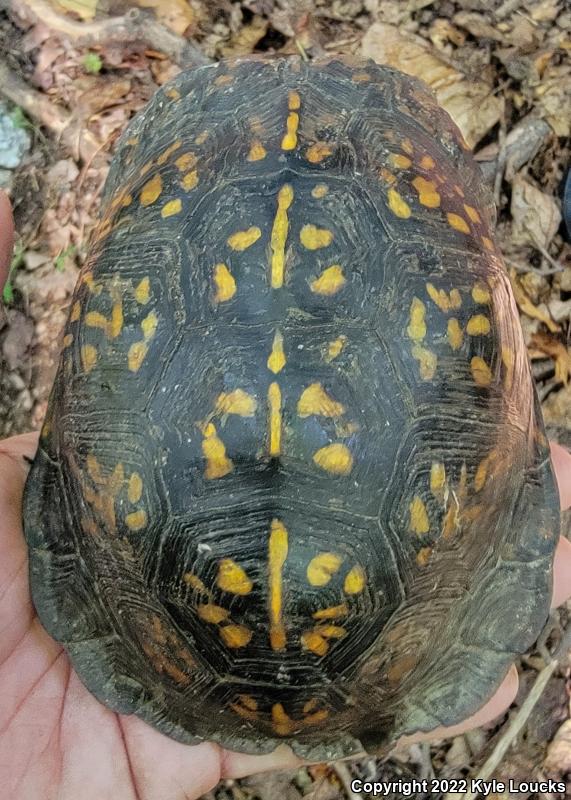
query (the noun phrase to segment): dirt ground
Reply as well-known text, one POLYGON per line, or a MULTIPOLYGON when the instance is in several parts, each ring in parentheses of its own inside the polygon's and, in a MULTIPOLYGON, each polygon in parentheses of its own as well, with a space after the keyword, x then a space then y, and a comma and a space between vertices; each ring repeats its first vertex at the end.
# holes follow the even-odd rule
MULTIPOLYGON (((497 236, 510 275, 550 437, 571 447, 571 246, 562 221, 561 200, 571 149, 571 10, 566 0, 406 0, 304 0, 247 0, 243 2, 188 0, 140 0, 139 5, 111 0, 0 0, 0 186, 8 189, 14 209, 18 234, 10 279, 0 311, 0 435, 5 436, 39 427, 43 419, 74 283, 88 251, 89 237, 98 215, 99 197, 118 136, 134 113, 179 69, 229 56, 256 53, 300 54, 308 59, 328 53, 360 54, 425 79, 454 119, 475 153, 498 207, 497 236), (2 131, 15 138, 17 156, 3 164, 2 131)), ((208 798, 240 800, 355 799, 348 785, 353 775, 369 780, 492 775, 501 780, 551 777, 571 782, 571 657, 564 651, 555 668, 544 651, 535 650, 520 660, 521 692, 509 712, 489 727, 430 746, 416 746, 383 764, 376 760, 301 768, 293 773, 257 777, 221 785, 208 798), (493 756, 496 746, 512 736, 530 690, 538 696, 526 722, 502 758, 493 756)), ((547 641, 553 652, 564 634, 559 626, 547 641)), ((569 613, 564 608, 560 621, 565 629, 569 613)), ((520 800, 540 795, 523 791, 520 800)))

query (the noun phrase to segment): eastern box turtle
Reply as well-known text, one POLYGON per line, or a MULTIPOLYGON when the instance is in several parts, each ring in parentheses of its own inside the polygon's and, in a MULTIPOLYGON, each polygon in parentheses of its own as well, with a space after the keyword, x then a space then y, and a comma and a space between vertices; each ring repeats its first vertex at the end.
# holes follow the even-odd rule
POLYGON ((72 301, 57 378, 24 499, 34 602, 44 627, 65 647, 82 681, 107 707, 137 715, 175 739, 189 743, 208 738, 240 752, 267 752, 284 740, 306 758, 329 758, 385 748, 401 734, 455 723, 477 710, 498 686, 512 660, 532 644, 548 614, 559 511, 549 452, 514 299, 493 237, 494 212, 478 170, 456 127, 421 84, 389 68, 338 58, 314 63, 280 58, 227 61, 182 73, 156 94, 122 138, 105 187, 102 217, 72 301))

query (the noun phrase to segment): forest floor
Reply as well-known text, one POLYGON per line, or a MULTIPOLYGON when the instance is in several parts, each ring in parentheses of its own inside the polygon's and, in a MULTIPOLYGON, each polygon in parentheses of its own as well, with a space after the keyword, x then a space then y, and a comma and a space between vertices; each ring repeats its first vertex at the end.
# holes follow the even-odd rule
MULTIPOLYGON (((73 288, 88 251, 89 237, 97 219, 101 192, 118 137, 134 113, 145 105, 156 89, 182 69, 205 60, 255 53, 297 54, 309 59, 326 54, 351 53, 386 63, 425 80, 458 125, 474 152, 498 207, 497 236, 514 291, 550 438, 571 447, 571 245, 561 217, 563 185, 571 154, 571 11, 565 0, 406 0, 299 0, 213 0, 140 0, 139 4, 102 0, 0 0, 0 187, 8 191, 14 208, 17 238, 10 277, 0 309, 0 436, 39 428, 44 416, 73 288)), ((477 776, 486 772, 501 780, 549 777, 571 781, 571 657, 565 652, 555 667, 536 649, 519 660, 520 692, 509 712, 485 728, 428 746, 414 746, 383 763, 373 758, 353 763, 307 766, 293 772, 259 776, 220 785, 209 797, 237 800, 334 800, 358 797, 349 788, 351 775, 369 780, 477 776), (500 760, 494 755, 498 744, 512 737, 530 690, 538 695, 528 720, 500 760)), ((558 629, 548 642, 556 649, 561 633, 558 629)), ((566 626, 570 609, 561 610, 561 623, 566 626)), ((519 800, 539 795, 522 791, 519 800)), ((564 529, 569 532, 569 512, 564 517, 564 529)))

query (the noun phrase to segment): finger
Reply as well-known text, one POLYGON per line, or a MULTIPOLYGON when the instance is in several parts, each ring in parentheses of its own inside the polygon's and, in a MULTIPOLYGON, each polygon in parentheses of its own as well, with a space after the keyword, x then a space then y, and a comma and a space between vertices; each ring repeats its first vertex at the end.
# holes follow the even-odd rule
POLYGON ((564 603, 567 599, 571 597, 571 542, 562 536, 560 538, 556 549, 553 568, 553 593, 551 607, 555 608, 564 603))
POLYGON ((479 727, 491 721, 504 712, 514 700, 518 691, 519 681, 516 666, 512 665, 498 689, 491 699, 479 710, 462 722, 451 726, 441 726, 431 731, 418 733, 402 737, 397 744, 397 749, 409 746, 414 743, 456 736, 474 728, 479 727))
POLYGON ((235 779, 256 773, 270 771, 294 769, 304 763, 286 744, 278 746, 273 752, 262 755, 256 755, 242 754, 227 750, 223 753, 221 774, 221 778, 231 778, 235 779))
POLYGON ((555 442, 550 443, 552 461, 559 490, 561 507, 562 510, 566 510, 571 507, 571 453, 555 442))
POLYGON ((13 244, 13 220, 11 208, 8 197, 0 190, 0 288, 2 288, 7 278, 13 244))
POLYGON ((21 506, 23 489, 28 470, 24 456, 33 456, 37 442, 37 434, 27 434, 0 442, 0 630, 2 634, 0 638, 0 664, 4 661, 22 638, 31 621, 33 614, 29 593, 26 563, 26 549, 22 533, 22 523, 21 506))

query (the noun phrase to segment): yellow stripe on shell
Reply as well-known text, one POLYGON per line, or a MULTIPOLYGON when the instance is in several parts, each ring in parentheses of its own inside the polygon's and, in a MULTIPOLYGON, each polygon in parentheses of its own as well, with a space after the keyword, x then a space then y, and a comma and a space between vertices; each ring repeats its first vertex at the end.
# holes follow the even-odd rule
POLYGON ((427 333, 427 329, 425 319, 426 308, 423 302, 414 296, 411 304, 410 313, 410 321, 407 330, 408 337, 418 342, 423 340, 427 333))
POLYGON ((134 291, 134 295, 137 302, 142 305, 146 305, 150 299, 150 279, 146 276, 139 282, 134 291))
POLYGON ((282 617, 283 588, 282 583, 282 572, 288 552, 288 533, 282 522, 277 519, 272 519, 268 553, 270 626, 270 639, 272 650, 277 651, 285 650, 286 640, 286 635, 282 617))
POLYGON ((457 318, 449 318, 447 326, 447 338, 450 346, 453 350, 457 350, 463 345, 463 331, 457 318))
POLYGON ((409 508, 410 517, 409 526, 410 530, 415 534, 420 535, 428 533, 430 526, 428 515, 424 502, 417 494, 411 502, 409 508))
POLYGON ((293 190, 290 184, 286 184, 279 189, 277 201, 277 209, 272 228, 270 244, 272 252, 271 261, 271 288, 278 289, 283 286, 285 267, 285 250, 289 226, 288 211, 293 201, 293 190))
POLYGON ((143 487, 143 483, 141 477, 138 472, 133 472, 130 477, 128 485, 128 498, 129 502, 133 503, 137 503, 141 499, 143 487))
POLYGON ((233 462, 227 457, 225 445, 218 436, 214 425, 210 422, 205 428, 203 434, 202 451, 206 461, 205 478, 209 480, 223 477, 233 470, 233 462))
POLYGON ((283 335, 278 331, 276 331, 273 342, 272 349, 270 356, 268 357, 267 366, 274 374, 278 374, 286 364, 286 358, 283 347, 283 335))
POLYGON ((434 496, 441 496, 444 491, 446 483, 446 474, 445 465, 440 462, 432 462, 430 476, 430 489, 434 496))
POLYGON ((96 348, 92 345, 87 345, 82 346, 81 351, 81 359, 84 371, 88 373, 94 368, 97 362, 97 352, 96 348))
POLYGON ((269 454, 273 457, 280 455, 281 449, 281 439, 282 419, 281 404, 282 400, 280 387, 276 382, 272 382, 268 389, 269 423, 269 454))

